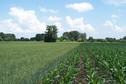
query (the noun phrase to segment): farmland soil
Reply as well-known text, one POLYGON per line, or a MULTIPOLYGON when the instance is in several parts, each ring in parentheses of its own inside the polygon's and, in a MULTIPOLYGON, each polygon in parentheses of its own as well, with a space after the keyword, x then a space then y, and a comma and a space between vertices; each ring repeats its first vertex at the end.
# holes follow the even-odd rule
POLYGON ((87 74, 84 63, 82 54, 79 59, 79 61, 78 65, 80 69, 78 73, 75 77, 74 79, 74 83, 72 84, 88 84, 87 78, 87 74))

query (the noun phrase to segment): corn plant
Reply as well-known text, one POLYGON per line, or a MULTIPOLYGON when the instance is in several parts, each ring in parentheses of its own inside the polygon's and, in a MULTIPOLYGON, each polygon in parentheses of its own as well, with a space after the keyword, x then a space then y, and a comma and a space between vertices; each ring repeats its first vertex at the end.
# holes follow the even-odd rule
POLYGON ((78 73, 79 69, 76 65, 77 65, 79 59, 79 55, 77 51, 73 50, 75 52, 71 52, 70 56, 66 57, 67 58, 63 60, 54 68, 42 78, 42 83, 47 84, 51 84, 49 83, 56 84, 58 83, 59 84, 69 84, 67 83, 71 84, 70 83, 72 84, 74 78, 77 73, 78 73))
POLYGON ((90 45, 86 44, 88 45, 83 44, 84 48, 84 52, 87 52, 88 57, 86 58, 88 58, 87 63, 87 68, 89 73, 88 74, 89 76, 87 77, 91 80, 88 82, 91 82, 95 84, 97 82, 95 82, 91 79, 93 79, 93 76, 95 81, 98 79, 95 79, 96 78, 102 79, 105 80, 105 83, 122 84, 126 84, 126 61, 124 60, 126 57, 125 58, 126 52, 126 48, 121 44, 117 44, 117 46, 114 45, 116 44, 92 44, 90 45), (92 58, 94 61, 96 65, 95 69, 92 69, 91 67, 89 58, 92 58), (94 76, 98 76, 99 77, 96 77, 94 76), (99 73, 101 74, 98 74, 99 73))

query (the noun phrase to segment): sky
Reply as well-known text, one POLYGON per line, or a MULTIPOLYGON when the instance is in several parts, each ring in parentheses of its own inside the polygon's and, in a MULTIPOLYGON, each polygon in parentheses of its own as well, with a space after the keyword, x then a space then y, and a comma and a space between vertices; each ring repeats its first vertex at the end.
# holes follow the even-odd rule
POLYGON ((93 36, 95 38, 103 38, 107 37, 118 38, 123 38, 126 34, 126 0, 1 0, 0 3, 0 32, 8 33, 12 33, 16 35, 16 38, 25 37, 29 38, 34 36, 39 33, 44 33, 46 30, 46 26, 49 25, 56 25, 58 29, 58 36, 60 36, 65 32, 73 31, 75 30, 84 33, 84 31, 87 35, 87 37, 93 36))

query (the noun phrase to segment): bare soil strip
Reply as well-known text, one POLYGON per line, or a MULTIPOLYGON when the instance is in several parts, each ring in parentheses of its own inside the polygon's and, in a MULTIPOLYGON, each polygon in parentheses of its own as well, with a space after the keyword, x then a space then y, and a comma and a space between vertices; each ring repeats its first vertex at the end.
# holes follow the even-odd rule
POLYGON ((78 73, 75 77, 74 82, 73 84, 88 84, 87 78, 87 74, 84 63, 82 54, 79 59, 79 64, 78 65, 80 69, 78 73))

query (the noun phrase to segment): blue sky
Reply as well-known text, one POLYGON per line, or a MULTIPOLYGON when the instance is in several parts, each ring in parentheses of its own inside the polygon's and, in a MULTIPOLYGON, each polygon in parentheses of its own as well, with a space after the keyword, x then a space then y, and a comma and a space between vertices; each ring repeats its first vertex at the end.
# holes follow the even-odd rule
POLYGON ((1 0, 0 7, 0 32, 9 33, 13 33, 15 34, 17 38, 24 37, 33 37, 38 33, 44 33, 46 30, 46 25, 56 25, 58 28, 58 36, 61 36, 63 32, 68 31, 76 30, 82 33, 84 32, 86 33, 88 37, 93 36, 95 38, 101 38, 110 37, 121 38, 125 36, 126 36, 126 0, 19 0, 1 0))

